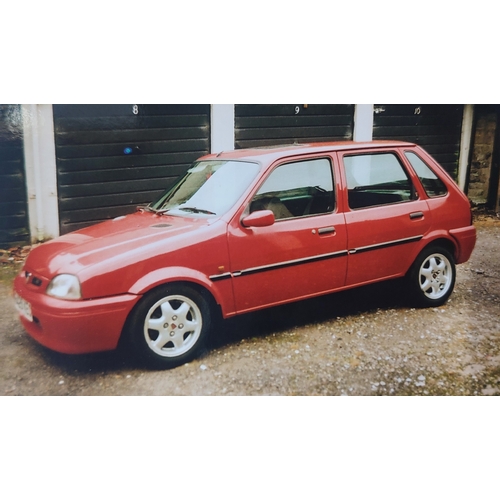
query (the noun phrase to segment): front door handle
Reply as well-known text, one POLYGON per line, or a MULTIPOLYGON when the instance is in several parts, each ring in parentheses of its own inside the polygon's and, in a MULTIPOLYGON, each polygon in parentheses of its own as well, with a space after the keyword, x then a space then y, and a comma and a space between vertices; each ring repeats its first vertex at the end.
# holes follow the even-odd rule
POLYGON ((419 219, 424 217, 424 213, 420 211, 418 212, 414 212, 409 214, 410 219, 414 220, 415 219, 419 219))

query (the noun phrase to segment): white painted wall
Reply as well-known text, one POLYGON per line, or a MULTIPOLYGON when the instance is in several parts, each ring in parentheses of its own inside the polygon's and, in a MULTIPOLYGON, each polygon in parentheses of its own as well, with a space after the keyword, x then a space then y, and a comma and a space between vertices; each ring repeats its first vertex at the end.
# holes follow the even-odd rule
POLYGON ((52 105, 31 104, 22 106, 24 134, 24 148, 30 230, 32 242, 41 241, 59 236, 59 221, 55 148, 52 105))
POLYGON ((362 142, 371 141, 373 137, 373 116, 374 110, 372 104, 355 104, 354 125, 353 140, 357 142, 362 142))
POLYGON ((217 153, 234 149, 234 104, 211 104, 211 153, 217 153))

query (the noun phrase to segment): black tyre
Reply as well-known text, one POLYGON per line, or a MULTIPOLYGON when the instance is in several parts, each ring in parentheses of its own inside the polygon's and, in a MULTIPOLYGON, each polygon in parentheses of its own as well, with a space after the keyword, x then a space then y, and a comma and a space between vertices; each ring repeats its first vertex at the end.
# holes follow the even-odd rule
POLYGON ((451 295, 454 287, 456 276, 456 269, 454 259, 452 255, 447 249, 437 246, 432 246, 423 250, 414 263, 408 276, 410 289, 416 304, 421 307, 436 307, 445 303, 451 295))
POLYGON ((127 327, 127 336, 129 346, 133 352, 150 366, 157 368, 172 368, 188 362, 197 356, 205 346, 212 323, 212 312, 208 302, 201 293, 189 286, 177 284, 171 284, 153 290, 144 297, 133 312, 127 327))

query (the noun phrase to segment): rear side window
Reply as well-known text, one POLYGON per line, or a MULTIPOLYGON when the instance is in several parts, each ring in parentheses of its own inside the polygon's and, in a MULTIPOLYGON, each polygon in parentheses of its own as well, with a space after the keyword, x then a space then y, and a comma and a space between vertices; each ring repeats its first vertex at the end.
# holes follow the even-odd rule
POLYGON ((413 152, 406 151, 405 155, 411 164, 420 180, 426 192, 429 197, 436 197, 445 195, 447 193, 447 189, 445 185, 427 165, 413 152))
POLYGON ((348 201, 350 209, 355 209, 397 203, 415 199, 415 190, 405 170, 394 153, 380 153, 376 154, 367 154, 343 157, 348 189, 348 201))

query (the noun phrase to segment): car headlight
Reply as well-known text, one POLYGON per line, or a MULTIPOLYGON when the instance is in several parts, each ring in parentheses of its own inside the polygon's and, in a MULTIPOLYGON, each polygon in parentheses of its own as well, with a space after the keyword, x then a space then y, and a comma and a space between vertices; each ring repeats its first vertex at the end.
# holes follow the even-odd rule
POLYGON ((73 300, 81 299, 81 288, 79 280, 76 276, 68 274, 61 274, 52 279, 47 288, 46 293, 54 297, 62 299, 73 300))

